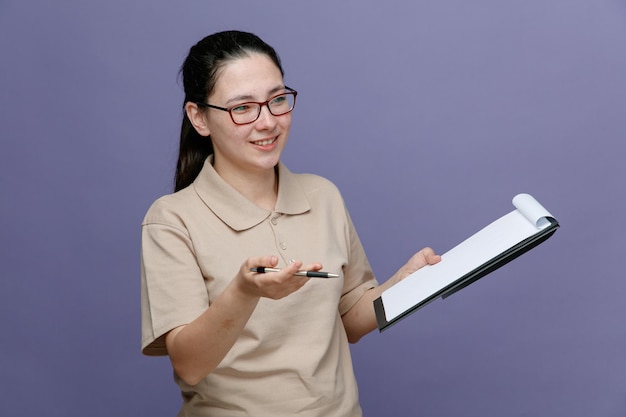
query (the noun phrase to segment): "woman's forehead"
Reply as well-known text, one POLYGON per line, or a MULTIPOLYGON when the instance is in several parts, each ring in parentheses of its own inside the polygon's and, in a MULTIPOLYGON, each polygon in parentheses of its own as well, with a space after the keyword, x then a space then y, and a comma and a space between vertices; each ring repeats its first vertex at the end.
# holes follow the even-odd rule
POLYGON ((250 55, 231 60, 224 64, 218 73, 214 91, 212 96, 230 100, 237 97, 242 98, 259 99, 264 98, 268 94, 283 86, 283 81, 281 72, 271 58, 264 54, 255 53, 250 55))

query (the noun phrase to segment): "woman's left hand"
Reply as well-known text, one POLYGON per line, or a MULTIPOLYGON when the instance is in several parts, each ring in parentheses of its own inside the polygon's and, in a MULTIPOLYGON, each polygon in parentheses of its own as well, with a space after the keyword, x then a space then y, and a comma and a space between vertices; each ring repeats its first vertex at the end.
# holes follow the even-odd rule
POLYGON ((342 320, 350 343, 355 343, 364 335, 376 328, 376 319, 372 303, 374 299, 381 296, 382 292, 421 268, 427 265, 432 265, 440 262, 442 256, 435 254, 432 248, 426 247, 413 255, 391 278, 382 285, 368 290, 360 300, 347 313, 342 316, 342 320))
POLYGON ((398 282, 402 280, 411 274, 423 267, 423 266, 436 264, 441 261, 441 256, 436 254, 432 248, 426 247, 421 250, 413 255, 407 262, 404 266, 399 269, 395 276, 398 282))

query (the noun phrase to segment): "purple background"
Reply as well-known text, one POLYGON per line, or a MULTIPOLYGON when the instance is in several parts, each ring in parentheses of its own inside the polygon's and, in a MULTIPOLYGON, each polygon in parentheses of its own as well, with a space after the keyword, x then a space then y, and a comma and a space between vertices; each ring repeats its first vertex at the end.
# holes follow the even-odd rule
POLYGON ((289 144, 283 160, 296 172, 318 172, 341 187, 377 276, 384 281, 415 251, 429 244, 441 253, 512 208, 510 199, 519 192, 531 193, 560 220, 562 227, 548 242, 447 300, 435 302, 381 334, 374 332, 352 348, 365 416, 626 416, 626 282, 624 273, 626 117, 626 6, 623 0, 438 0, 409 2, 147 1, 0 1, 0 318, 0 416, 175 416, 180 401, 167 358, 144 358, 140 353, 139 272, 140 222, 151 201, 171 190, 183 97, 176 73, 190 46, 206 34, 232 28, 254 31, 277 48, 285 64, 287 84, 300 92, 289 144))

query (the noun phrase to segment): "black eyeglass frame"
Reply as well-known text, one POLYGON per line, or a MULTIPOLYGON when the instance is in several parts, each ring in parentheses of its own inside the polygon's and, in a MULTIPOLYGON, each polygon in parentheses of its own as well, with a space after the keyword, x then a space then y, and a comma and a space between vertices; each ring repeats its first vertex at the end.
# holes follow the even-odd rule
POLYGON ((292 112, 295 107, 296 99, 298 92, 290 87, 285 86, 286 92, 274 95, 267 100, 263 102, 257 102, 251 101, 240 103, 229 108, 222 107, 202 102, 195 102, 195 104, 201 107, 205 107, 219 110, 228 112, 233 123, 237 125, 244 125, 248 124, 253 123, 259 119, 263 106, 267 107, 269 112, 274 116, 281 116, 292 112), (244 123, 240 123, 236 122, 231 111, 236 108, 248 104, 259 104, 259 110, 257 116, 252 120, 248 122, 244 123), (269 103, 276 98, 288 94, 293 95, 293 104, 289 110, 283 113, 278 114, 274 114, 270 108, 269 103))

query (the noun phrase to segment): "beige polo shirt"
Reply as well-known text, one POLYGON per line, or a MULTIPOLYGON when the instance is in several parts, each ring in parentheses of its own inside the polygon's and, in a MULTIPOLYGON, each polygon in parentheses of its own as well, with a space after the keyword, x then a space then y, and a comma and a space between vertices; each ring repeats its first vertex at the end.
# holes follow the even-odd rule
POLYGON ((157 200, 148 211, 142 225, 142 352, 148 355, 167 355, 163 336, 173 328, 191 322, 208 308, 238 271, 243 262, 250 256, 278 255, 280 268, 293 259, 322 263, 326 271, 341 274, 339 279, 311 279, 302 289, 280 300, 261 299, 238 341, 217 368, 196 386, 189 386, 176 377, 185 399, 179 416, 361 416, 348 344, 341 318, 358 300, 367 289, 377 285, 363 249, 338 190, 331 182, 316 175, 291 173, 283 164, 279 164, 279 183, 277 203, 274 211, 268 211, 255 205, 224 181, 214 170, 209 157, 196 181, 185 189, 157 200))

